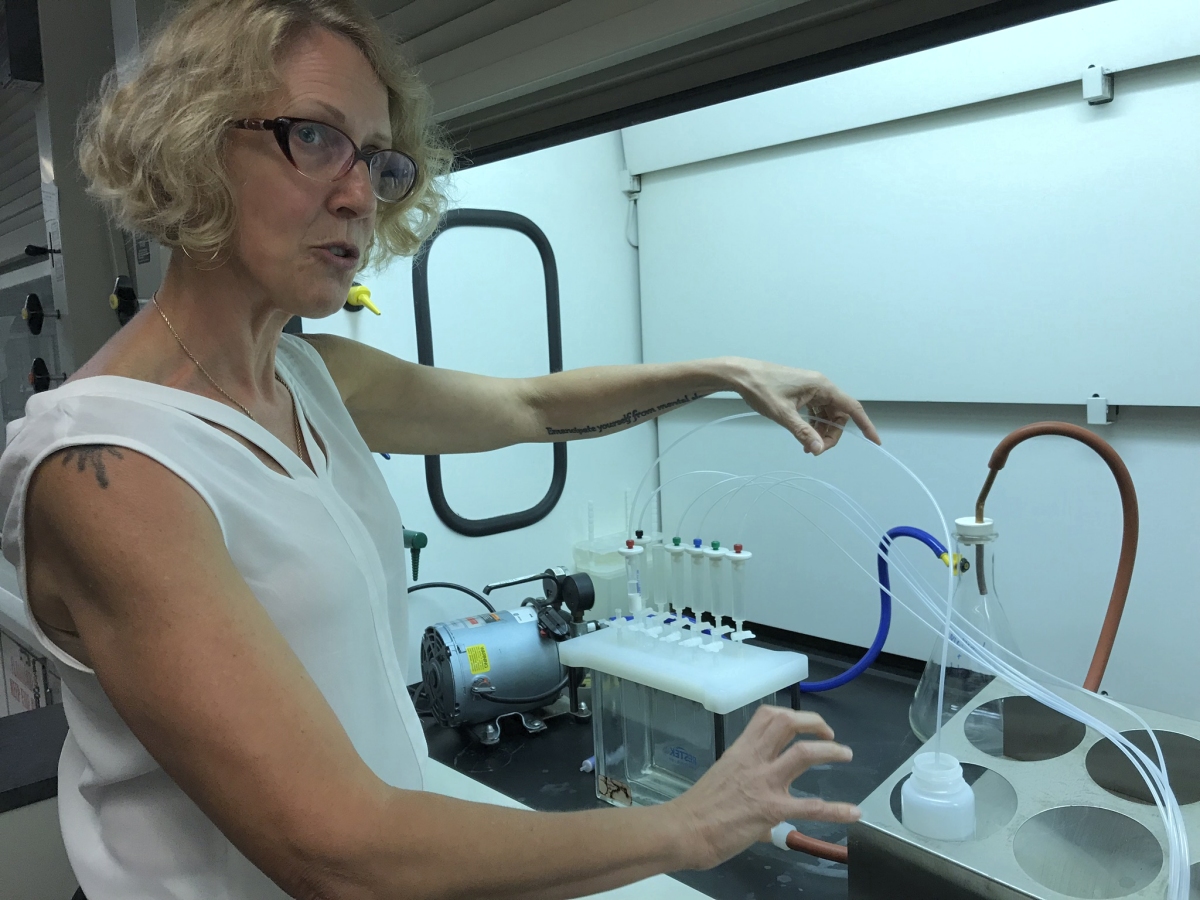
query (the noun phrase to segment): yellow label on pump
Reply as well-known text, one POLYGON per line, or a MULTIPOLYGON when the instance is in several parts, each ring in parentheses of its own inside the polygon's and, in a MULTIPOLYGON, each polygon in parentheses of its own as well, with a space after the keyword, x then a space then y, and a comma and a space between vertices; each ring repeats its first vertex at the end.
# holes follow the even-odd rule
POLYGON ((480 644, 467 647, 466 650, 470 667, 470 671, 474 675, 484 674, 490 671, 490 662, 485 644, 480 644))

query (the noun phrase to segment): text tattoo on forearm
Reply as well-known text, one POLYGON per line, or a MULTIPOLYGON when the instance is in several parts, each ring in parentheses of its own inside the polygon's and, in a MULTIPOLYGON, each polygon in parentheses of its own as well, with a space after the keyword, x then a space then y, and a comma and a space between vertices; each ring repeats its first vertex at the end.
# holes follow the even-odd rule
POLYGON ((673 408, 684 405, 701 397, 701 393, 692 393, 648 409, 632 409, 619 418, 606 423, 564 428, 546 427, 547 434, 552 436, 567 435, 601 434, 608 431, 636 424, 644 419, 652 418, 673 408))

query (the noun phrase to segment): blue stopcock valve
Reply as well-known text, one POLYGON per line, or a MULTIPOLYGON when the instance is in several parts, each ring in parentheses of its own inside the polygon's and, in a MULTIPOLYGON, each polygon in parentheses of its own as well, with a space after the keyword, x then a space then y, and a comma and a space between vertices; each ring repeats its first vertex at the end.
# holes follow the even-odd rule
POLYGON ((698 549, 702 548, 703 542, 701 538, 698 537, 693 539, 693 546, 698 549))

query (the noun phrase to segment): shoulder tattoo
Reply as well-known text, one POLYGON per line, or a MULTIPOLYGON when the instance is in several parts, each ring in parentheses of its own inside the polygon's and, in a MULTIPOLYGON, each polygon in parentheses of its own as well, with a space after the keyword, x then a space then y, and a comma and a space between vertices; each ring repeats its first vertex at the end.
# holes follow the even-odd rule
POLYGON ((74 462, 77 471, 81 473, 90 468, 93 472, 100 487, 105 490, 110 484, 106 467, 106 459, 111 456, 117 459, 124 459, 123 455, 119 449, 111 446, 103 445, 79 445, 67 448, 62 455, 62 463, 64 467, 74 462))

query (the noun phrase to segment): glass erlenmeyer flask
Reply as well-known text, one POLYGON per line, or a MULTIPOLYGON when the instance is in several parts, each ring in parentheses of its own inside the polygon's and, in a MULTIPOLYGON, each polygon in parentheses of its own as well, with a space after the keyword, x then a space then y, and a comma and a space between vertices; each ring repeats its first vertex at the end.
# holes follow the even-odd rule
MULTIPOLYGON (((960 559, 953 600, 955 624, 986 648, 994 650, 996 643, 1012 652, 1017 652, 1011 629, 997 593, 995 541, 998 535, 990 518, 978 524, 972 516, 956 520, 956 549, 960 559)), ((995 677, 968 656, 952 635, 949 649, 941 723, 945 722, 959 711, 995 677)), ((922 741, 928 741, 936 731, 943 642, 939 637, 918 685, 909 712, 910 727, 922 741)), ((972 742, 981 747, 995 745, 998 755, 1002 741, 1001 724, 998 713, 993 724, 976 715, 972 721, 972 742)))

